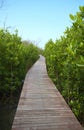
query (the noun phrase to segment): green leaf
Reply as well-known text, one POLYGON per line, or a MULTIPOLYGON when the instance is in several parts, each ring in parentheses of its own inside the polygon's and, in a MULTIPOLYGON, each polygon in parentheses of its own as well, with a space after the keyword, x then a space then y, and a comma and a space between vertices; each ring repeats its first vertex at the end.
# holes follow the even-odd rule
POLYGON ((79 67, 84 67, 84 65, 80 64, 75 64, 79 67))
POLYGON ((68 15, 70 16, 70 19, 74 21, 75 19, 75 18, 72 14, 68 15))

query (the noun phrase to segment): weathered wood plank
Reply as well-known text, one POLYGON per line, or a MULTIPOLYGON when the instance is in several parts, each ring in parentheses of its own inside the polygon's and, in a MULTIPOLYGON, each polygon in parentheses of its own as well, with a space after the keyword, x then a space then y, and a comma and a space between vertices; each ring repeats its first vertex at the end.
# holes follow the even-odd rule
POLYGON ((12 130, 83 130, 82 126, 81 126, 67 104, 66 103, 62 96, 59 92, 55 86, 49 78, 47 74, 45 62, 45 58, 41 56, 40 58, 34 65, 27 74, 25 80, 23 88, 19 102, 14 120, 12 127, 12 130))

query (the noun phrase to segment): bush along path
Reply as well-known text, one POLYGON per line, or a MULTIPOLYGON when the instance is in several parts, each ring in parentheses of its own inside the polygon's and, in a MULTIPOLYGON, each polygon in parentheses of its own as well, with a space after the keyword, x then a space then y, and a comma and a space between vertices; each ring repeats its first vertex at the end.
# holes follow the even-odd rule
POLYGON ((14 34, 11 34, 8 30, 0 29, 0 129, 9 130, 11 126, 15 112, 18 102, 20 94, 23 84, 26 73, 29 69, 35 62, 39 57, 39 53, 43 50, 40 49, 32 43, 28 41, 26 41, 22 42, 21 37, 18 36, 18 34, 17 29, 14 34))
POLYGON ((38 58, 39 56, 38 52, 38 48, 34 45, 32 43, 26 42, 22 42, 20 36, 19 38, 18 34, 16 30, 15 34, 12 34, 7 30, 0 29, 0 101, 6 103, 14 103, 13 97, 14 98, 15 98, 21 88, 22 83, 24 79, 25 75, 28 70, 38 58))
POLYGON ((47 66, 48 71, 49 75, 66 100, 67 102, 70 106, 72 110, 83 125, 84 125, 84 6, 80 6, 79 9, 81 10, 74 15, 70 14, 70 17, 72 21, 72 25, 71 27, 66 29, 63 36, 59 39, 54 42, 53 42, 51 38, 46 44, 45 47, 45 54, 47 66))

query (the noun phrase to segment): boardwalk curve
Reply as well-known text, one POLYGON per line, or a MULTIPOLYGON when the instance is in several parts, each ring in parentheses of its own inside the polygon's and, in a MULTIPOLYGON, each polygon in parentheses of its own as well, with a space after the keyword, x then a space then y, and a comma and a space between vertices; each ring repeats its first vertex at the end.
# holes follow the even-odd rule
POLYGON ((41 56, 40 56, 39 60, 36 62, 27 74, 25 80, 22 92, 20 98, 19 103, 17 109, 12 127, 12 130, 83 130, 83 129, 70 109, 63 98, 59 92, 55 87, 55 86, 49 78, 47 74, 45 62, 45 58, 41 56))

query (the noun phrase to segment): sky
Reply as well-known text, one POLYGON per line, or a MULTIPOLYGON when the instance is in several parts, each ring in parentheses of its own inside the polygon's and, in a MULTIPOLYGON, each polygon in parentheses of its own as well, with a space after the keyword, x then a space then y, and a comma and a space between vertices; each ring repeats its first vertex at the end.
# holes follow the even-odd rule
MULTIPOLYGON (((16 28, 18 31, 18 33, 22 40, 29 40, 35 42, 39 47, 44 48, 45 45, 48 40, 52 38, 53 41, 60 38, 61 34, 62 36, 64 31, 65 31, 66 27, 70 27, 72 24, 72 22, 69 17, 69 14, 75 14, 78 10, 79 12, 79 6, 84 6, 84 0, 4 0, 4 3, 2 8, 0 8, 0 28, 8 28, 12 31, 14 31, 16 28)), ((1 0, 0 1, 1 3, 1 0)))

